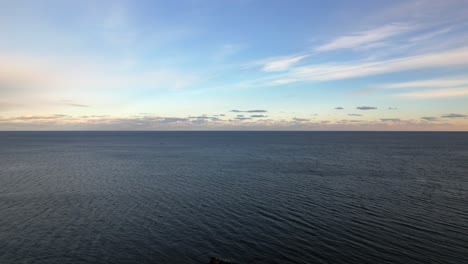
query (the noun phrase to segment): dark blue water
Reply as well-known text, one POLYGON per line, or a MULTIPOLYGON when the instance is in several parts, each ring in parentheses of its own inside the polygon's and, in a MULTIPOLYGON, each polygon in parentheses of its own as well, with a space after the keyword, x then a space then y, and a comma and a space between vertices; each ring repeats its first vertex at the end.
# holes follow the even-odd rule
POLYGON ((271 132, 0 132, 0 263, 46 264, 87 263, 207 263, 211 255, 241 263, 468 263, 468 133, 271 132))

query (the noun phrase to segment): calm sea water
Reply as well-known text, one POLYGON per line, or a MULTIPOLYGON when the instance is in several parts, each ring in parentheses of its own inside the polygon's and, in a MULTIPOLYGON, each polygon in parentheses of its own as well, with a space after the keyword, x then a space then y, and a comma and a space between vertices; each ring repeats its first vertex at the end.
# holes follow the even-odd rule
POLYGON ((217 256, 239 263, 468 263, 468 133, 391 133, 339 132, 0 132, 0 263, 64 264, 69 263, 207 263, 210 256, 217 256))

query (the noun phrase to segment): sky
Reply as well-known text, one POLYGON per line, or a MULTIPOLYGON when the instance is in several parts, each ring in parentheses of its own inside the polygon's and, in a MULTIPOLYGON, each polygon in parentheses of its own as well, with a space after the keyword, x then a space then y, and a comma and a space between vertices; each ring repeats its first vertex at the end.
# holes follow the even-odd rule
POLYGON ((0 130, 287 130, 468 131, 468 0, 459 0, 300 1, 252 0, 96 1, 0 0, 0 130))

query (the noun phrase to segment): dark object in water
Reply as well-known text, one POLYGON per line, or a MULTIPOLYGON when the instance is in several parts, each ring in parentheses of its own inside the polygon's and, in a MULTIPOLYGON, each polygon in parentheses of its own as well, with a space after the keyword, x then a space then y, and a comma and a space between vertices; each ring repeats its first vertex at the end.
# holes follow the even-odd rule
POLYGON ((219 258, 215 257, 211 257, 211 259, 209 263, 210 264, 234 264, 234 263, 221 260, 219 258))

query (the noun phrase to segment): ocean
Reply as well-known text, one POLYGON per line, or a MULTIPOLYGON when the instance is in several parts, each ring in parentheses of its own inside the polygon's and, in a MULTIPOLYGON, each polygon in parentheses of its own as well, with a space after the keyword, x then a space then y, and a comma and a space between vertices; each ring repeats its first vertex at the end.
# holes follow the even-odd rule
POLYGON ((101 264, 208 263, 210 257, 215 256, 234 263, 360 263, 468 263, 468 133, 420 132, 0 132, 0 264, 43 264, 91 263, 101 264))

